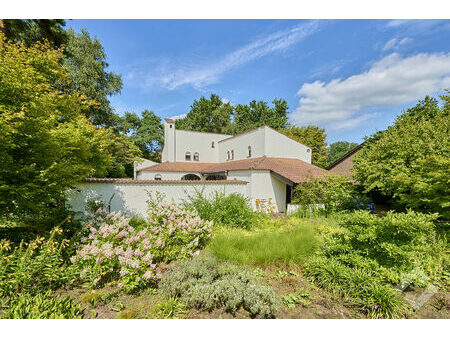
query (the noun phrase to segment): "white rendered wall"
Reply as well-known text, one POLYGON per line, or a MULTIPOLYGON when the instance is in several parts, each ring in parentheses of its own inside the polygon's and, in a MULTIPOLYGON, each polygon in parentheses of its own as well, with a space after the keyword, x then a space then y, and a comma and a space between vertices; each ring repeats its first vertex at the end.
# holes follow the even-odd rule
POLYGON ((129 216, 136 215, 145 217, 147 213, 147 202, 150 192, 154 197, 156 192, 164 194, 168 202, 173 200, 176 203, 180 203, 190 195, 194 194, 196 190, 203 191, 204 196, 208 197, 213 195, 215 191, 219 192, 223 192, 227 195, 234 193, 240 194, 247 197, 247 184, 229 184, 219 183, 215 184, 211 183, 205 184, 188 183, 184 184, 169 183, 147 184, 125 183, 85 183, 68 192, 67 208, 76 212, 85 212, 86 202, 91 199, 101 199, 107 206, 112 196, 114 195, 111 201, 111 211, 117 212, 119 211, 129 216))
POLYGON ((229 135, 196 132, 180 130, 176 130, 176 162, 186 162, 185 157, 186 151, 191 153, 191 162, 194 162, 194 153, 199 152, 199 162, 208 163, 218 163, 218 150, 219 146, 218 142, 223 139, 230 137, 229 135), (212 148, 212 142, 214 142, 214 148, 212 148))
POLYGON ((269 157, 293 158, 302 160, 308 163, 311 163, 311 149, 303 144, 299 143, 284 135, 270 128, 265 127, 265 155, 269 157))
POLYGON ((240 160, 248 158, 248 146, 251 146, 252 152, 251 156, 252 158, 264 156, 265 155, 264 142, 265 137, 264 128, 262 127, 257 129, 250 132, 246 133, 224 140, 220 142, 219 151, 219 162, 227 162, 227 152, 233 150, 234 152, 234 160, 240 160))
POLYGON ((175 146, 176 148, 175 140, 176 142, 175 133, 175 123, 173 123, 165 121, 164 126, 164 144, 161 156, 162 158, 162 162, 174 162, 175 160, 175 146))
POLYGON ((257 209, 256 200, 264 200, 267 205, 270 199, 272 204, 276 204, 279 212, 284 212, 286 205, 286 184, 282 182, 276 178, 271 174, 269 170, 252 170, 251 176, 250 191, 250 196, 253 208, 257 209))
POLYGON ((155 165, 157 163, 153 161, 145 159, 142 158, 140 161, 134 161, 134 179, 136 179, 138 172, 139 169, 155 165))
POLYGON ((194 172, 155 172, 141 171, 137 173, 137 180, 154 180, 156 175, 161 175, 161 180, 181 180, 182 177, 187 174, 194 174, 198 176, 202 179, 202 175, 200 173, 194 172))

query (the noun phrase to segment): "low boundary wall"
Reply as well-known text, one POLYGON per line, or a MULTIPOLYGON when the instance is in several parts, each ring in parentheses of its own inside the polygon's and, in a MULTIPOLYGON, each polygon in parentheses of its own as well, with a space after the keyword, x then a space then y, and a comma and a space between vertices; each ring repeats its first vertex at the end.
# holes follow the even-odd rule
POLYGON ((240 194, 247 197, 247 186, 248 182, 235 180, 221 181, 168 181, 117 179, 90 179, 71 190, 68 193, 67 207, 76 212, 84 212, 86 209, 86 203, 92 199, 101 200, 105 205, 110 206, 110 210, 116 212, 120 211, 128 216, 145 216, 147 212, 147 203, 150 193, 153 197, 157 192, 163 194, 166 202, 173 201, 178 204, 197 191, 201 191, 207 197, 217 192, 222 192, 228 195, 234 193, 240 194))

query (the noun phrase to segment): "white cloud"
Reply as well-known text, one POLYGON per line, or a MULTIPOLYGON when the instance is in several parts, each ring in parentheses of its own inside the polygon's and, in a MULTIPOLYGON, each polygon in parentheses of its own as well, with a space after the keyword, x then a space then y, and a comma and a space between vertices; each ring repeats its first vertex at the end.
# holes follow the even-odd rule
POLYGON ((190 85, 196 88, 201 88, 206 85, 217 82, 225 73, 237 67, 275 52, 280 52, 300 42, 320 29, 324 22, 318 21, 310 21, 296 25, 289 29, 275 32, 265 37, 256 40, 227 54, 219 60, 196 63, 183 62, 181 63, 166 59, 158 59, 150 60, 143 65, 136 67, 125 76, 125 79, 131 81, 140 86, 147 87, 161 86, 166 88, 172 90, 184 85, 190 85))
POLYGON ((392 50, 396 50, 402 46, 406 44, 411 42, 413 40, 410 38, 406 37, 402 39, 393 38, 391 39, 384 45, 383 50, 385 51, 392 50))
POLYGON ((304 84, 298 92, 300 96, 299 105, 290 117, 293 122, 301 125, 308 124, 328 125, 331 129, 339 122, 341 127, 353 128, 352 122, 361 122, 367 120, 370 116, 368 110, 373 111, 373 108, 391 107, 412 102, 425 96, 450 87, 450 53, 444 54, 420 54, 404 58, 394 53, 373 64, 368 71, 343 79, 334 79, 327 83, 319 81, 304 84))

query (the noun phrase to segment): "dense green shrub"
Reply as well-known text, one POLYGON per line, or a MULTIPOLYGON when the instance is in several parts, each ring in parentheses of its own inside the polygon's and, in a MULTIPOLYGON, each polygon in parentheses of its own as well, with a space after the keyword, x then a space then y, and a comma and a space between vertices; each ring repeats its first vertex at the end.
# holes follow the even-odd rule
POLYGON ((441 277, 446 257, 446 249, 445 240, 437 235, 433 222, 439 216, 436 214, 430 215, 418 213, 411 211, 407 213, 397 213, 390 212, 384 217, 379 217, 367 211, 356 211, 350 214, 343 214, 337 219, 342 229, 326 236, 321 256, 307 263, 307 276, 321 287, 348 297, 363 308, 372 317, 383 317, 392 318, 401 316, 405 312, 405 307, 398 293, 391 285, 401 282, 421 286, 426 286, 430 280, 435 280, 441 277))
POLYGON ((228 263, 219 263, 215 258, 208 256, 199 256, 190 261, 181 262, 163 275, 159 286, 163 293, 170 297, 180 297, 188 306, 200 309, 211 311, 217 308, 223 308, 224 310, 233 314, 242 307, 249 312, 251 317, 264 318, 274 318, 278 310, 278 301, 274 292, 271 288, 260 284, 254 281, 252 273, 239 266, 232 265, 228 263))
POLYGON ((355 199, 355 187, 350 178, 345 175, 337 175, 332 174, 325 176, 312 179, 297 185, 294 191, 294 203, 305 206, 316 205, 322 205, 326 211, 330 211, 338 209, 340 205, 347 202, 355 199))
POLYGON ((205 197, 199 190, 195 194, 188 197, 184 204, 186 208, 196 210, 202 219, 212 221, 216 224, 247 229, 251 228, 252 224, 255 220, 257 216, 250 206, 248 200, 240 194, 231 194, 225 197, 225 194, 216 192, 211 198, 205 197))
POLYGON ((51 291, 36 294, 22 293, 16 297, 10 298, 7 308, 0 316, 5 319, 76 319, 83 318, 83 312, 81 309, 80 304, 75 304, 71 298, 69 297, 62 298, 52 294, 51 291))
POLYGON ((88 218, 84 224, 85 235, 81 239, 81 243, 76 254, 71 259, 72 263, 79 269, 81 279, 89 281, 92 286, 97 286, 109 279, 119 278, 120 284, 127 291, 132 291, 137 288, 142 287, 158 279, 156 268, 158 263, 165 262, 180 258, 191 257, 195 251, 203 247, 211 232, 211 222, 201 220, 195 212, 182 209, 172 204, 151 201, 149 207, 149 215, 145 222, 135 218, 132 222, 137 228, 130 225, 130 220, 119 213, 108 213, 100 208, 93 214, 88 212, 88 218))
POLYGON ((17 247, 12 247, 10 242, 6 240, 0 241, 0 297, 9 297, 22 292, 34 293, 60 287, 74 278, 73 270, 64 264, 63 254, 63 250, 68 244, 69 241, 61 238, 62 230, 56 227, 51 233, 49 238, 39 237, 27 243, 22 241, 17 247))
POLYGON ((384 217, 378 217, 364 211, 357 211, 350 214, 344 215, 339 220, 340 225, 346 229, 345 233, 336 234, 326 250, 328 256, 341 256, 342 261, 350 259, 349 265, 359 266, 354 257, 361 256, 365 261, 390 270, 398 276, 393 282, 398 282, 401 274, 407 273, 416 268, 420 268, 431 278, 436 278, 442 269, 442 264, 445 257, 445 242, 437 235, 433 221, 437 220, 438 214, 423 214, 411 211, 407 213, 396 213, 390 212, 384 217))

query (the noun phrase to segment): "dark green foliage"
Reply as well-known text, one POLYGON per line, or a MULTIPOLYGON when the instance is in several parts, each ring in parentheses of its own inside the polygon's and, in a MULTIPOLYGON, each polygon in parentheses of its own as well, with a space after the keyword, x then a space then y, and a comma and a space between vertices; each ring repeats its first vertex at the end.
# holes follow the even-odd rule
POLYGON ((259 284, 252 280, 252 276, 251 272, 239 266, 232 265, 228 263, 220 263, 212 257, 206 256, 200 256, 190 261, 181 262, 163 275, 159 286, 162 292, 169 297, 178 297, 190 307, 211 311, 218 308, 222 308, 228 312, 235 314, 238 309, 243 308, 250 313, 250 317, 263 318, 274 318, 278 310, 278 303, 274 291, 269 287, 259 284))
POLYGON ((231 119, 233 108, 230 103, 224 103, 218 95, 212 94, 211 95, 209 100, 203 96, 197 101, 196 99, 191 106, 191 109, 185 118, 176 120, 176 127, 180 129, 190 130, 219 133, 230 133, 231 119))
POLYGON ((204 197, 202 191, 197 191, 193 196, 191 195, 184 203, 187 208, 196 210, 202 219, 212 221, 217 225, 223 225, 247 229, 251 228, 252 224, 256 219, 257 215, 252 210, 247 199, 241 195, 237 194, 231 194, 227 196, 222 193, 215 193, 212 198, 208 198, 204 197))
POLYGON ((343 157, 346 154, 357 146, 359 145, 356 143, 344 141, 340 141, 330 144, 326 163, 327 167, 343 157))
POLYGON ((267 125, 275 129, 282 129, 287 127, 288 123, 288 118, 287 116, 289 107, 284 99, 274 99, 272 103, 275 105, 273 107, 269 107, 268 103, 264 101, 259 101, 253 100, 247 105, 240 104, 235 107, 233 129, 234 133, 240 133, 263 125, 267 125))
POLYGON ((51 293, 51 290, 44 293, 33 294, 23 293, 14 298, 10 299, 7 309, 2 313, 0 312, 1 318, 8 319, 80 319, 84 317, 80 304, 75 304, 70 297, 59 297, 51 293))
POLYGON ((144 158, 156 161, 160 161, 160 156, 157 152, 162 149, 164 141, 164 135, 163 126, 161 122, 161 118, 157 116, 151 111, 146 110, 142 112, 141 117, 134 113, 127 112, 124 116, 120 118, 118 129, 122 133, 129 136, 129 138, 140 150, 144 158))
POLYGON ((393 126, 388 127, 388 129, 377 133, 367 140, 363 148, 357 154, 354 159, 355 165, 353 169, 355 179, 362 183, 366 192, 378 192, 390 199, 392 203, 399 209, 413 208, 418 211, 433 212, 438 212, 442 218, 446 219, 450 218, 450 193, 449 189, 450 165, 450 116, 446 107, 439 107, 437 100, 427 97, 398 117, 393 126))
POLYGON ((55 47, 59 47, 63 44, 67 42, 67 34, 63 27, 66 25, 65 20, 61 19, 0 19, 0 31, 5 35, 7 39, 17 42, 23 42, 29 46, 37 42, 46 40, 52 43, 55 47))

